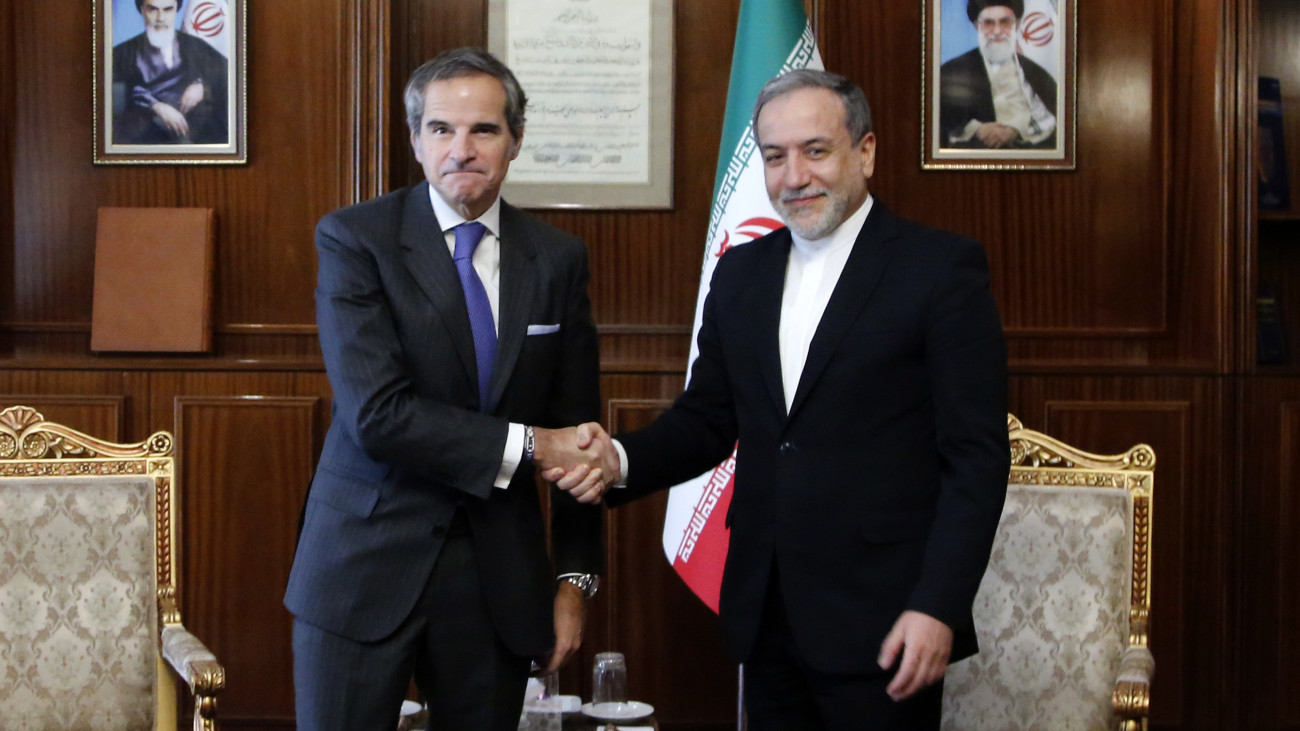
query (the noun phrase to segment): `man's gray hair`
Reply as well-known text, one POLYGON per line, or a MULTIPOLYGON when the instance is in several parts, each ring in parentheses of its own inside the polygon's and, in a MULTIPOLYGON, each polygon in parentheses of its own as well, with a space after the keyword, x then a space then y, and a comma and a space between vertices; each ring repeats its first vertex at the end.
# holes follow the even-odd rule
POLYGON ((517 79, 507 66, 483 48, 464 47, 444 52, 423 64, 413 72, 405 88, 404 97, 408 127, 413 134, 418 134, 422 123, 425 104, 425 91, 429 83, 477 75, 487 75, 499 80, 506 92, 505 118, 512 137, 517 141, 523 133, 527 99, 517 79))
POLYGON ((854 145, 872 131, 871 111, 864 93, 858 86, 845 77, 824 70, 808 69, 796 69, 777 76, 766 83, 759 92, 752 114, 752 122, 756 141, 759 113, 765 104, 775 98, 804 88, 823 88, 834 92, 842 101, 846 114, 845 124, 854 145))

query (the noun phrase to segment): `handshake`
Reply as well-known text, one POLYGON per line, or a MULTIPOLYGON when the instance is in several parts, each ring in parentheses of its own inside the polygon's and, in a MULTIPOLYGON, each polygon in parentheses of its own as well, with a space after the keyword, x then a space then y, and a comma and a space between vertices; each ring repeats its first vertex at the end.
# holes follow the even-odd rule
POLYGON ((578 426, 559 429, 534 428, 534 464, 544 480, 555 483, 582 503, 599 503, 609 487, 622 479, 620 457, 611 437, 598 423, 590 422, 578 426))

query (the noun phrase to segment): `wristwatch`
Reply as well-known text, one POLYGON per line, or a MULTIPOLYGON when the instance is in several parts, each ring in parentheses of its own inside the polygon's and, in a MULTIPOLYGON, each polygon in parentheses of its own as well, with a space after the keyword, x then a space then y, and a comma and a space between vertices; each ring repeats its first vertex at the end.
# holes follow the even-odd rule
POLYGON ((529 464, 533 462, 535 454, 535 439, 534 428, 531 426, 524 426, 524 442, 522 460, 523 464, 529 464))
POLYGON ((596 594, 599 587, 599 576, 587 573, 567 573, 559 576, 556 580, 565 581, 577 587, 582 593, 584 599, 590 599, 596 594))

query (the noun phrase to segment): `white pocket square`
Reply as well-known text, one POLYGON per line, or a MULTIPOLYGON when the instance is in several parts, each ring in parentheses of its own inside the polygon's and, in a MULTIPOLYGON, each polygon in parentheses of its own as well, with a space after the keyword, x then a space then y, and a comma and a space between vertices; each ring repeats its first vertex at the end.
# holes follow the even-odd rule
POLYGON ((560 324, 537 324, 527 325, 526 335, 542 335, 555 333, 560 331, 560 324))

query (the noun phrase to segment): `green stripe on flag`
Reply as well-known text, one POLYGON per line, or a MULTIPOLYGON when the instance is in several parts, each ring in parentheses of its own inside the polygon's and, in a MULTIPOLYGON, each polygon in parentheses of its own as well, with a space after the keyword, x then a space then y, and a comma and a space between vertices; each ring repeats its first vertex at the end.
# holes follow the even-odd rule
POLYGON ((737 28, 715 183, 715 201, 730 160, 749 124, 754 101, 764 84, 779 73, 805 32, 807 20, 802 0, 742 0, 737 28))

